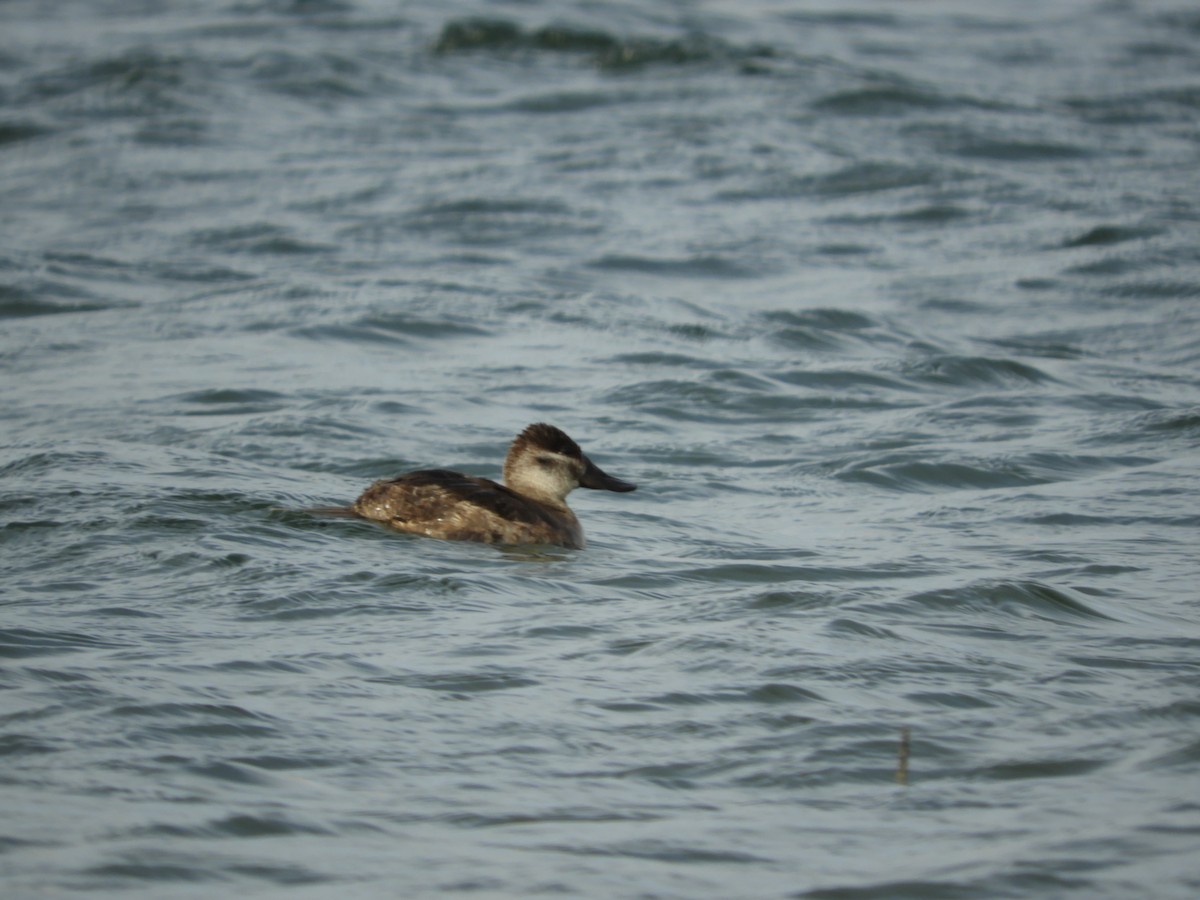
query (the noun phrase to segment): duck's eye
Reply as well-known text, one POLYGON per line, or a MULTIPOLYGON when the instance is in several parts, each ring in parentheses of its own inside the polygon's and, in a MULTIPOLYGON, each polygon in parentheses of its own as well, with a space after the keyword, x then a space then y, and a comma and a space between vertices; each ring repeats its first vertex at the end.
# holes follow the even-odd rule
POLYGON ((544 456, 540 456, 536 458, 538 464, 544 467, 549 467, 553 465, 555 461, 550 457, 544 456))

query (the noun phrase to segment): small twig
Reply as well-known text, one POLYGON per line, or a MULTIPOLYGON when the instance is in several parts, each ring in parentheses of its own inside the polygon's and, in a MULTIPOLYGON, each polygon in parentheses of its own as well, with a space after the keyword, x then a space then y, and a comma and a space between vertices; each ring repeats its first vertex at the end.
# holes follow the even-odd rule
POLYGON ((908 767, 910 751, 910 729, 908 725, 901 728, 898 749, 898 758, 895 779, 898 784, 903 785, 908 785, 908 767))

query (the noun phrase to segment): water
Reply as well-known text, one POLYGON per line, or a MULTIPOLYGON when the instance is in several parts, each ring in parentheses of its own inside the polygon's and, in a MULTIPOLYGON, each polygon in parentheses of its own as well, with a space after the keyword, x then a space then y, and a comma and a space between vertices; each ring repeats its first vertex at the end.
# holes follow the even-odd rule
POLYGON ((1194 896, 1200 888, 1200 640, 1197 583, 1200 363, 1200 17, 1186 2, 744 3, 28 2, 0 4, 0 362, 4 383, 0 495, 4 896, 309 897, 949 898, 1194 896), (564 427, 610 473, 639 483, 638 493, 572 496, 591 545, 585 552, 440 543, 288 511, 348 501, 378 476, 441 465, 493 477, 514 433, 542 419, 564 427))

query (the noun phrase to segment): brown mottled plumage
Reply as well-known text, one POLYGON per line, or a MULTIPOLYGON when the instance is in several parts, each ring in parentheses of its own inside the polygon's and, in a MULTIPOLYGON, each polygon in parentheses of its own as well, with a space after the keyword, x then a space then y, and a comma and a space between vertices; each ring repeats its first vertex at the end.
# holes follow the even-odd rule
POLYGON ((579 549, 585 546, 582 529, 564 499, 577 486, 628 493, 636 486, 607 475, 586 457, 571 438, 554 426, 539 423, 528 426, 512 443, 504 464, 505 486, 490 480, 443 469, 421 470, 374 483, 349 507, 313 511, 329 514, 349 515, 382 522, 404 532, 444 539, 513 544, 555 544, 579 549))

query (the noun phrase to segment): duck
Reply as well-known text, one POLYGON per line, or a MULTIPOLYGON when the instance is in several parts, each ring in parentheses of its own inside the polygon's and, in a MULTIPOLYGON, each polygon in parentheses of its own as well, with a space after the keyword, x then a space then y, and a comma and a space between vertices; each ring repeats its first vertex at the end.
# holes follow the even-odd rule
POLYGON ((579 521, 566 502, 567 495, 577 487, 621 493, 636 491, 636 485, 607 474, 584 454, 577 443, 562 430, 548 423, 534 423, 525 428, 512 442, 503 465, 503 483, 446 469, 418 470, 372 483, 350 506, 316 509, 311 512, 377 521, 405 533, 446 540, 459 540, 508 545, 543 544, 582 549, 587 545, 579 521))

